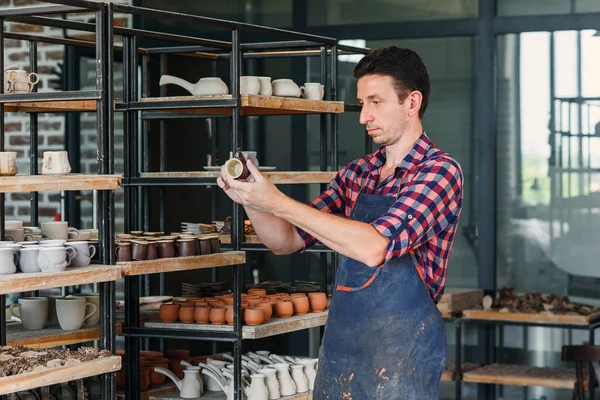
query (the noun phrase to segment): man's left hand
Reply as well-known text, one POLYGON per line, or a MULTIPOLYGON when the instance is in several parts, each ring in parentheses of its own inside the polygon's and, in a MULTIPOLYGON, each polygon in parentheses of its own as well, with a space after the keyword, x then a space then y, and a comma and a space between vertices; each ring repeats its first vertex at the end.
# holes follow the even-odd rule
POLYGON ((246 182, 231 179, 227 182, 230 188, 235 191, 243 206, 259 212, 273 212, 276 206, 280 205, 285 196, 284 194, 280 192, 272 182, 261 174, 256 166, 250 160, 246 160, 246 164, 251 174, 251 178, 246 182))

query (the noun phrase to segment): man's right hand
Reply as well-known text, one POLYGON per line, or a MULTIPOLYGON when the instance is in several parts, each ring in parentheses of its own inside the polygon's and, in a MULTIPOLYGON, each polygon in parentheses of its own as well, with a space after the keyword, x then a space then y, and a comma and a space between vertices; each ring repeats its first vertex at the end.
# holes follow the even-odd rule
POLYGON ((230 199, 239 204, 241 204, 241 199, 237 192, 228 185, 227 179, 229 179, 225 171, 225 167, 224 164, 221 168, 221 176, 217 178, 217 185, 227 194, 230 199))

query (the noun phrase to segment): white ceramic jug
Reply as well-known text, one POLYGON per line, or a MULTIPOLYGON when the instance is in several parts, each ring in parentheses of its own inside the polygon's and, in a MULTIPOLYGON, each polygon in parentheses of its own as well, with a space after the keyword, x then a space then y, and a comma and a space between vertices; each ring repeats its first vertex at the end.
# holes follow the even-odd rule
POLYGON ((276 400, 281 397, 280 390, 280 386, 276 376, 276 370, 271 368, 264 368, 260 370, 259 369, 259 373, 265 376, 265 380, 269 395, 269 400, 276 400))
POLYGON ((278 363, 273 365, 277 372, 277 378, 279 382, 280 388, 280 392, 281 396, 289 396, 293 395, 297 393, 297 389, 295 383, 290 375, 289 370, 289 364, 285 363, 278 363))
POLYGON ((176 385, 180 392, 180 398, 199 398, 202 393, 202 380, 199 375, 199 368, 195 367, 189 367, 184 370, 184 378, 181 380, 171 371, 161 367, 155 367, 154 371, 169 377, 176 385))
POLYGON ((194 96, 223 95, 229 94, 229 90, 226 84, 218 77, 207 77, 199 79, 199 81, 194 84, 177 77, 168 75, 162 75, 160 79, 159 85, 174 84, 184 88, 194 96))
POLYGON ((251 378, 251 383, 247 391, 248 400, 269 400, 269 395, 267 387, 265 384, 265 376, 261 374, 253 374, 249 377, 251 378))
POLYGON ((291 371, 292 369, 291 375, 296 386, 296 393, 303 393, 309 391, 308 385, 308 381, 306 376, 303 370, 303 365, 291 365, 291 371))

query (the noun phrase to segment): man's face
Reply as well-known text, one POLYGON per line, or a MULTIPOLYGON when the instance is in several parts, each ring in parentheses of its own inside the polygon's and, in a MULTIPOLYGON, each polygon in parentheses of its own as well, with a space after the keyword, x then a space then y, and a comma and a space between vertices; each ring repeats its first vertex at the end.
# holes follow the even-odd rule
POLYGON ((360 115, 360 123, 366 126, 367 133, 371 136, 377 145, 386 146, 392 145, 400 139, 408 126, 408 105, 409 101, 400 102, 391 77, 386 75, 367 75, 360 78, 357 83, 357 99, 362 108, 360 115))

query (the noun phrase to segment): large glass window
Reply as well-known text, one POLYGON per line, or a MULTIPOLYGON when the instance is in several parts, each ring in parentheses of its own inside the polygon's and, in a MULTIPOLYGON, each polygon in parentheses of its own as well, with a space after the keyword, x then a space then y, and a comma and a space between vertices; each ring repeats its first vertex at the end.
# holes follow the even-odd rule
POLYGON ((477 0, 422 0, 418 1, 408 0, 333 0, 324 2, 319 0, 308 0, 308 25, 334 25, 358 23, 367 23, 445 19, 468 18, 477 17, 477 0))
POLYGON ((498 16, 544 15, 576 13, 595 12, 600 12, 600 3, 596 0, 508 0, 498 0, 497 5, 498 16))

